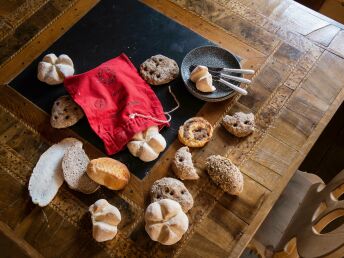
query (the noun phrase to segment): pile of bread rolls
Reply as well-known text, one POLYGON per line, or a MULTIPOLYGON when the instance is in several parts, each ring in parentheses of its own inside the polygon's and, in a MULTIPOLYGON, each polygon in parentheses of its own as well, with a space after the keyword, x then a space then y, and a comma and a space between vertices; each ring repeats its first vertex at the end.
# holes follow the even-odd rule
MULTIPOLYGON (((82 147, 82 142, 73 138, 65 138, 60 142, 51 146, 42 154, 37 163, 30 178, 28 187, 33 203, 43 207, 49 204, 54 198, 64 181, 72 189, 87 194, 93 193, 99 189, 100 184, 112 190, 121 190, 128 184, 130 177, 130 173, 126 165, 114 159, 106 157, 90 160, 89 159, 82 147)), ((117 226, 121 219, 120 211, 105 200, 99 200, 89 208, 92 215, 93 229, 93 235, 96 241, 106 241, 112 239, 117 233, 117 226)))
MULTIPOLYGON (((151 202, 145 210, 145 229, 151 239, 165 245, 172 245, 178 242, 188 230, 189 222, 187 214, 193 207, 194 201, 192 195, 181 180, 195 180, 199 179, 198 169, 192 161, 192 148, 202 148, 211 140, 213 133, 213 127, 208 121, 201 117, 194 117, 189 119, 179 128, 178 137, 183 146, 176 151, 172 164, 172 170, 180 180, 169 177, 164 177, 154 182, 150 191, 151 202)), ((90 160, 83 148, 82 142, 73 138, 67 138, 53 145, 41 155, 31 175, 28 188, 33 202, 42 207, 47 205, 53 200, 64 180, 71 189, 87 194, 94 193, 102 185, 112 190, 121 190, 127 185, 130 179, 130 172, 126 165, 112 158, 104 157, 90 160)), ((232 195, 239 195, 243 190, 244 181, 242 173, 229 159, 219 155, 212 155, 206 159, 205 167, 211 179, 224 191, 232 195)), ((118 232, 118 226, 121 221, 121 214, 118 208, 114 206, 104 199, 100 199, 89 207, 93 228, 93 236, 96 241, 100 242, 112 240, 118 232)), ((143 131, 136 134, 127 145, 131 154, 145 162, 156 160, 166 147, 166 141, 160 133, 157 126, 152 126, 143 131)), ((67 55, 57 57, 51 53, 45 57, 39 65, 38 76, 40 80, 52 85, 60 83, 67 77, 74 73, 73 63, 67 55)), ((51 125, 56 128, 63 128, 73 125, 83 116, 83 112, 78 107, 68 96, 64 96, 55 101, 52 112, 51 125), (69 119, 61 119, 68 115, 69 119)), ((239 112, 232 115, 226 115, 223 119, 222 124, 228 132, 238 137, 244 137, 254 132, 254 115, 239 112)), ((197 89, 203 92, 212 92, 216 90, 212 83, 212 77, 206 66, 198 66, 192 71, 190 79, 196 83, 197 89)))

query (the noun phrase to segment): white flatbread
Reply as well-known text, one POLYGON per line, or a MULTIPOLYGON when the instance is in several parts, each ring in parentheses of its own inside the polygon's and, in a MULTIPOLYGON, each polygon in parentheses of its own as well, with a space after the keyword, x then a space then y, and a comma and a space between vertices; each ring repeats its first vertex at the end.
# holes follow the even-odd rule
POLYGON ((72 138, 66 138, 58 143, 53 145, 42 154, 33 170, 33 172, 30 178, 28 187, 30 195, 34 204, 37 204, 42 207, 48 205, 56 195, 58 190, 63 183, 64 180, 62 168, 62 160, 66 150, 71 146, 77 142, 80 142, 76 139, 72 138))

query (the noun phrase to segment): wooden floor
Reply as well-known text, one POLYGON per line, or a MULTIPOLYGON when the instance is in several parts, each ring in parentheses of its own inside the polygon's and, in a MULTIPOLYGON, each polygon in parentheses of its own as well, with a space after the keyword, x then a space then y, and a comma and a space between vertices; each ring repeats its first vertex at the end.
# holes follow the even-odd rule
POLYGON ((334 116, 331 121, 323 132, 318 140, 302 164, 299 170, 305 171, 316 174, 322 178, 325 182, 329 182, 332 178, 344 168, 344 102, 334 116))

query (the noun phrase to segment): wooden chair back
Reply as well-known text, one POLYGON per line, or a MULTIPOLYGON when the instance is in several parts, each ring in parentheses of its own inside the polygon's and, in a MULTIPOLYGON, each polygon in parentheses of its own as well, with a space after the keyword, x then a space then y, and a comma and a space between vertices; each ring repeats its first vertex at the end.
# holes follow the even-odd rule
POLYGON ((275 253, 273 257, 294 257, 296 251, 299 256, 307 258, 320 257, 344 257, 344 169, 327 185, 321 183, 317 183, 311 186, 302 202, 292 219, 275 250, 280 252, 275 253), (293 243, 296 243, 296 250, 293 250, 293 243))

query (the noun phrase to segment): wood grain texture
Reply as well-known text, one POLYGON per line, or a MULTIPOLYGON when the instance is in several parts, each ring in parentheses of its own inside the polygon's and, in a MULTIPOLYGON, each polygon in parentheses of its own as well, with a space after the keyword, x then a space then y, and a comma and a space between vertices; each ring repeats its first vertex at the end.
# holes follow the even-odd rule
MULTIPOLYGON (((66 137, 81 138, 70 130, 57 130, 50 127, 48 115, 6 85, 0 86, 0 185, 6 185, 0 196, 0 209, 3 215, 1 221, 9 227, 7 240, 14 234, 16 238, 12 242, 23 240, 27 247, 46 257, 62 256, 103 257, 111 256, 120 257, 239 257, 270 210, 307 153, 344 99, 344 80, 341 75, 344 68, 341 28, 327 19, 308 11, 291 1, 269 0, 245 0, 241 1, 227 0, 143 0, 144 3, 239 56, 243 67, 255 69, 257 74, 248 77, 253 81, 247 88, 249 95, 241 97, 237 95, 223 102, 205 104, 198 114, 206 118, 214 127, 214 137, 204 148, 192 151, 194 162, 200 174, 200 180, 185 183, 195 199, 194 207, 189 212, 190 227, 180 242, 172 246, 163 246, 150 240, 144 229, 143 212, 149 202, 149 189, 154 181, 164 176, 174 176, 171 170, 171 161, 175 152, 181 145, 177 140, 169 147, 142 181, 133 175, 129 184, 123 191, 115 193, 109 190, 102 189, 93 195, 85 196, 63 186, 49 206, 43 209, 34 206, 28 197, 26 185, 33 167, 39 156, 52 144, 66 137), (120 232, 115 239, 104 244, 98 244, 91 238, 91 226, 87 207, 99 198, 105 198, 120 209, 123 218, 119 227, 120 232), (212 154, 219 154, 229 158, 244 172, 244 192, 238 197, 229 196, 212 183, 204 169, 205 158, 212 154), (223 116, 237 111, 253 112, 256 117, 257 128, 253 134, 243 139, 234 138, 220 125, 223 116)), ((14 24, 7 22, 6 17, 17 9, 20 4, 0 8, 0 27, 4 29, 1 47, 11 46, 18 38, 7 36, 9 30, 21 32, 21 25, 34 28, 29 34, 22 33, 23 38, 16 47, 7 48, 0 58, 1 83, 7 82, 49 46, 95 4, 96 0, 66 2, 55 0, 44 3, 36 0, 35 11, 28 14, 22 23, 14 24), (44 13, 42 21, 36 15, 44 13)), ((104 156, 99 150, 83 139, 89 157, 104 156)))

